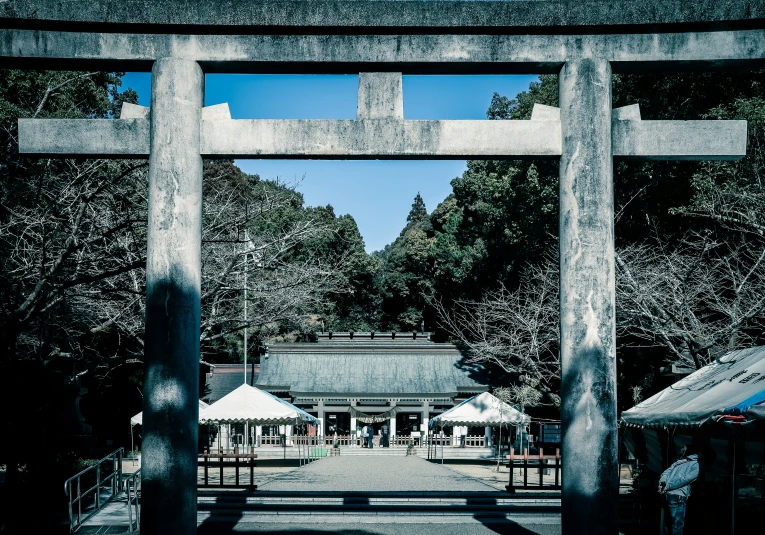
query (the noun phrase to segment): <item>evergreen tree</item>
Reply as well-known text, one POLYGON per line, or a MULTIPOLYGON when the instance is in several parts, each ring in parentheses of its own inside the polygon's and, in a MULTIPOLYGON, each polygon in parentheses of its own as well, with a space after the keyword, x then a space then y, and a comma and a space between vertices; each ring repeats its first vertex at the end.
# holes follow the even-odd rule
POLYGON ((424 201, 421 196, 419 192, 418 192, 412 204, 412 207, 407 217, 407 224, 417 223, 422 221, 426 219, 428 215, 426 207, 424 201))

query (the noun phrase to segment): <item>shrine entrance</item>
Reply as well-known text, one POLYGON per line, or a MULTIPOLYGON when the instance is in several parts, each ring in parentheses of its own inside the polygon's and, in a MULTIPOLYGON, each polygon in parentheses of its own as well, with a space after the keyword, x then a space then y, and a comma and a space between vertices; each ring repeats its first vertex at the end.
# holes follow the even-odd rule
POLYGON ((28 69, 72 67, 152 71, 151 107, 125 105, 120 120, 20 119, 19 150, 24 154, 50 157, 149 158, 149 180, 142 511, 141 530, 144 534, 197 532, 196 474, 200 313, 200 259, 202 212, 202 158, 469 159, 542 157, 560 160, 560 355, 562 367, 563 533, 617 534, 617 467, 613 159, 739 159, 747 152, 745 121, 643 121, 637 105, 611 110, 612 72, 687 70, 761 65, 765 57, 765 11, 751 2, 684 3, 681 11, 671 1, 593 0, 584 10, 570 2, 400 2, 258 1, 229 3, 201 0, 190 10, 186 2, 130 2, 120 7, 102 0, 59 2, 26 0, 3 5, 0 56, 10 65, 28 69), (529 121, 410 121, 403 115, 401 73, 554 73, 559 75, 559 107, 536 106, 529 121), (226 104, 204 107, 204 72, 360 73, 356 121, 286 120, 232 120, 226 104))

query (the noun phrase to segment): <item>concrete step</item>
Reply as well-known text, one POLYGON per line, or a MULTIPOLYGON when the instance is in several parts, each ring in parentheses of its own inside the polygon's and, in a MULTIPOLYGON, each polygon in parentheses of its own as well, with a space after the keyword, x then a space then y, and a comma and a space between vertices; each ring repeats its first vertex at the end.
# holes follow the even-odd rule
POLYGON ((512 495, 501 492, 474 492, 468 493, 448 492, 331 492, 297 493, 260 491, 255 493, 234 495, 221 492, 200 493, 198 500, 198 510, 213 515, 228 515, 233 512, 256 511, 267 513, 367 514, 438 515, 508 514, 518 512, 536 512, 555 513, 560 511, 560 493, 531 493, 512 495))

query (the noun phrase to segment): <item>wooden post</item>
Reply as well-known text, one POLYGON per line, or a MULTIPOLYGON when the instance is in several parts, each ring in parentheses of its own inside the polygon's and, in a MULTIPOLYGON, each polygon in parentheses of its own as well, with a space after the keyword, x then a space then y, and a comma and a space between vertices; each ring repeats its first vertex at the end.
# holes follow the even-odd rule
POLYGON ((538 473, 539 471, 539 488, 543 487, 543 465, 544 459, 543 450, 541 447, 539 450, 538 473))
POLYGON ((509 460, 509 481, 506 487, 507 492, 511 493, 515 493, 514 480, 513 482, 514 470, 514 457, 515 459, 514 450, 514 446, 511 445, 509 455, 507 456, 509 460))

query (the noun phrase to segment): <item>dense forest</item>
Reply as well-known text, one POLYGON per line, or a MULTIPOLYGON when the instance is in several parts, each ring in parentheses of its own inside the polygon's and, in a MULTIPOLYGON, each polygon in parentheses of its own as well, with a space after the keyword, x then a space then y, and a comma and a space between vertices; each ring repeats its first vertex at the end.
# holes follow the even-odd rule
MULTIPOLYGON (((435 331, 437 340, 456 340, 470 359, 490 362, 504 370, 502 392, 511 402, 555 410, 558 403, 557 292, 558 161, 470 161, 463 175, 452 180, 452 194, 430 211, 418 194, 397 240, 369 255, 352 215, 335 215, 332 206, 310 207, 292 186, 243 173, 230 161, 205 162, 201 346, 203 363, 241 362, 245 342, 251 355, 257 355, 270 340, 310 340, 317 330, 354 331, 435 331)), ((0 440, 0 462, 9 464, 8 477, 22 481, 51 476, 52 465, 69 474, 76 465, 76 442, 60 441, 61 451, 43 455, 45 436, 88 435, 87 426, 102 439, 124 441, 130 414, 141 404, 146 226, 146 160, 29 160, 18 155, 17 118, 118 118, 122 102, 138 102, 135 91, 121 87, 121 73, 42 72, 3 70, 0 76, 0 372, 15 411, 6 411, 6 428, 25 435, 24 440, 0 440), (79 422, 72 406, 77 398, 88 423, 79 422)), ((765 71, 733 73, 613 76, 614 107, 638 103, 644 119, 746 119, 749 123, 748 155, 739 162, 615 162, 619 403, 622 410, 655 391, 661 383, 659 369, 670 361, 696 368, 732 348, 764 343, 765 292, 765 71)), ((486 113, 490 120, 529 119, 534 103, 557 105, 557 77, 544 75, 518 96, 495 94, 486 113)))

